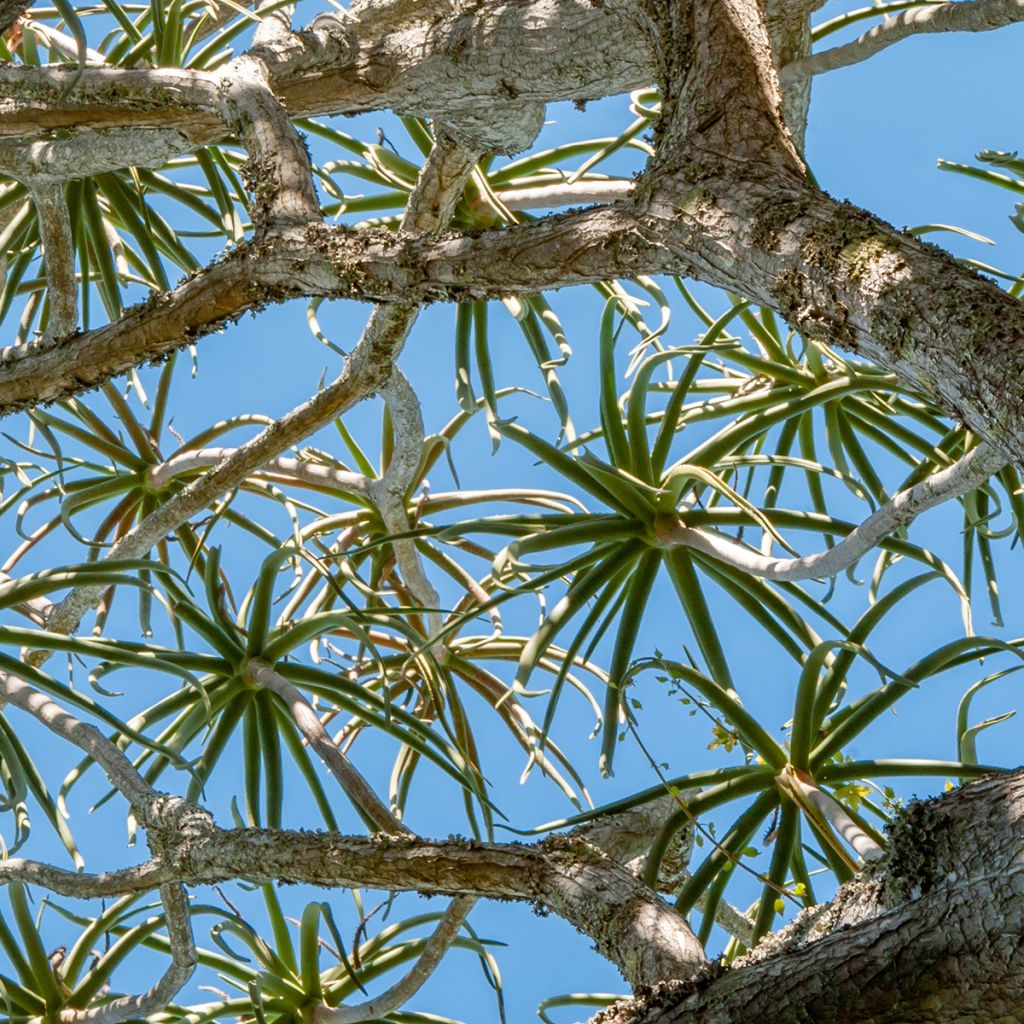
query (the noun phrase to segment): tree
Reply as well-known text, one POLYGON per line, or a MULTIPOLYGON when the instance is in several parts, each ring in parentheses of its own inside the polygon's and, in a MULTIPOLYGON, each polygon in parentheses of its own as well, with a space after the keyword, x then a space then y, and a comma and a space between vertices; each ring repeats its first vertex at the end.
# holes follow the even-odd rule
MULTIPOLYGON (((289 4, 159 2, 41 9, 0 1, 0 220, 5 279, 0 315, 17 337, 0 355, 0 410, 25 412, 4 465, 12 549, 2 569, 0 768, 6 813, 0 993, 12 1022, 428 1020, 403 1008, 453 945, 475 950, 495 984, 493 956, 466 923, 476 899, 526 900, 576 926, 622 974, 635 996, 604 1011, 609 1022, 1024 1020, 1020 843, 1024 835, 1024 775, 978 763, 971 700, 1020 666, 1024 642, 973 635, 971 569, 979 567, 998 621, 994 544, 1024 523, 1024 319, 1018 278, 1007 291, 966 262, 820 190, 801 157, 812 78, 923 32, 993 30, 1024 19, 1021 0, 909 0, 855 11, 810 32, 818 0, 357 0, 293 30, 289 4), (168 410, 189 399, 180 354, 243 316, 292 299, 309 300, 310 325, 341 369, 299 406, 275 418, 210 410, 188 439, 175 431, 168 410), (654 678, 704 720, 731 764, 668 776, 651 753, 649 786, 589 810, 579 756, 556 743, 556 712, 589 701, 600 718, 600 771, 610 776, 623 736, 645 748, 641 682, 654 678), (975 673, 957 714, 957 760, 851 759, 850 742, 927 680, 960 667, 975 673), (495 840, 494 764, 478 734, 481 707, 578 811, 514 844, 495 840), (421 308, 449 305, 457 412, 433 434, 398 359, 421 308), (322 897, 297 908, 277 894, 280 883, 451 896, 446 911, 380 931, 362 909, 353 944, 322 897), (87 785, 126 808, 149 853, 87 873, 62 808, 87 785), (877 626, 906 619, 935 580, 963 610, 964 634, 896 670, 874 652, 877 626), (630 94, 635 121, 617 137, 529 153, 549 103, 630 94), (723 602, 787 659, 776 719, 751 711, 719 619, 723 602), (571 353, 552 289, 591 284, 603 302, 599 325, 572 338, 598 389, 592 429, 577 429, 559 373, 571 353), (425 488, 480 418, 516 476, 502 487, 425 488), (489 339, 505 306, 525 339, 559 425, 495 373, 489 339), (463 795, 471 840, 413 832, 424 773, 440 793, 463 795), (919 539, 917 516, 952 501, 963 510, 963 563, 958 572, 919 539), (340 130, 330 117, 391 110, 423 162, 340 130), (833 579, 873 555, 872 588, 851 620, 807 581, 833 579), (344 353, 318 321, 328 299, 374 304, 359 341, 344 353), (961 789, 901 808, 884 780, 907 775, 958 778, 961 789), (357 440, 357 405, 375 394, 384 400, 379 457, 357 440), (253 882, 265 902, 263 930, 243 896, 200 904, 197 887, 253 882), (655 646, 644 627, 659 599, 676 601, 682 639, 655 646), (43 727, 80 756, 55 797, 43 727), (386 798, 355 765, 390 742, 395 764, 386 798), (30 816, 40 816, 65 853, 28 860, 30 816), (859 39, 812 53, 812 42, 859 20, 872 25, 859 39), (704 323, 686 342, 668 318, 675 302, 704 323), (145 680, 150 699, 109 689, 115 671, 145 680), (53 653, 86 670, 94 695, 53 667, 53 653), (748 913, 729 898, 747 874, 758 898, 748 913), (604 172, 626 154, 645 161, 639 177, 604 172), (69 941, 51 950, 53 907, 66 917, 69 941), (202 994, 194 982, 218 974, 233 991, 202 994), (722 289, 711 313, 689 280, 722 289), (768 827, 762 859, 745 862, 754 834, 768 827), (801 530, 820 538, 810 555, 790 546, 801 530), (160 954, 158 981, 129 987, 154 960, 160 954), (791 905, 806 909, 784 929, 772 930, 791 905), (330 427, 333 451, 307 442, 330 427), (522 607, 545 597, 538 625, 522 607), (372 997, 363 986, 397 968, 372 997)), ((968 173, 1024 192, 1024 161, 993 152, 968 173)))

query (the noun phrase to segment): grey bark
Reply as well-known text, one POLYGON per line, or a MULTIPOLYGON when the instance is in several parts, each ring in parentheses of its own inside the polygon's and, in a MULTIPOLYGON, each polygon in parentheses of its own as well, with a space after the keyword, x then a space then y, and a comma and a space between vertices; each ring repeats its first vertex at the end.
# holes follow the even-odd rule
MULTIPOLYGON (((47 189, 67 178, 132 163, 153 164, 238 131, 250 154, 257 236, 194 277, 97 330, 5 350, 0 357, 0 410, 8 411, 74 394, 219 328, 262 304, 304 294, 387 302, 372 353, 350 361, 331 395, 268 429, 269 442, 242 448, 229 469, 217 468, 147 521, 147 537, 159 538, 179 514, 192 515, 240 474, 255 471, 313 424, 384 385, 418 303, 515 294, 645 273, 673 271, 726 287, 782 312, 803 333, 865 354, 937 400, 1011 460, 1024 458, 1024 308, 948 255, 809 185, 798 151, 807 94, 779 88, 779 69, 807 57, 806 17, 814 3, 760 5, 754 0, 491 0, 354 3, 346 17, 322 16, 298 34, 268 26, 255 50, 234 64, 244 76, 169 69, 86 69, 70 97, 62 97, 73 69, 4 66, 0 75, 0 169, 47 189), (307 163, 288 121, 297 115, 382 109, 440 118, 451 127, 463 176, 473 161, 464 153, 528 145, 547 101, 591 99, 644 85, 659 80, 663 103, 655 158, 628 197, 617 204, 469 237, 359 232, 321 225, 307 163)), ((537 900, 587 933, 636 987, 667 983, 609 1018, 649 1022, 822 1021, 1020 1021, 1024 996, 1018 937, 1024 925, 1023 778, 1019 773, 978 784, 904 816, 887 862, 746 964, 717 977, 683 920, 628 870, 580 838, 551 840, 536 847, 216 829, 202 811, 124 781, 150 830, 154 864, 96 878, 19 861, 0 863, 0 878, 38 880, 60 893, 136 891, 167 883, 203 884, 233 877, 537 900), (167 827, 185 816, 194 828, 167 827)), ((102 737, 24 693, 19 703, 120 770, 102 737)), ((454 197, 440 188, 426 231, 443 223, 454 197)), ((187 976, 189 953, 183 944, 175 978, 187 976)))

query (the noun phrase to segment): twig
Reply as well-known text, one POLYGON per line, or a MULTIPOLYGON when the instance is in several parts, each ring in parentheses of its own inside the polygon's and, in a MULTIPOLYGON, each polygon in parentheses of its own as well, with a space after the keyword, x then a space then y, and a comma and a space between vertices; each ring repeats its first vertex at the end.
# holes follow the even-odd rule
POLYGON ((171 960, 164 974, 151 989, 139 995, 118 998, 90 1009, 60 1011, 58 1018, 61 1024, 118 1024, 164 1010, 190 978, 198 962, 198 958, 191 927, 190 909, 186 891, 180 883, 166 883, 159 888, 165 915, 171 960))
POLYGON ((433 934, 429 938, 420 956, 410 970, 395 984, 383 993, 361 1004, 332 1008, 322 1004, 313 1013, 313 1024, 353 1024, 385 1017, 402 1007, 421 987, 433 972, 456 937, 463 923, 476 902, 476 898, 471 896, 459 896, 452 900, 433 934))

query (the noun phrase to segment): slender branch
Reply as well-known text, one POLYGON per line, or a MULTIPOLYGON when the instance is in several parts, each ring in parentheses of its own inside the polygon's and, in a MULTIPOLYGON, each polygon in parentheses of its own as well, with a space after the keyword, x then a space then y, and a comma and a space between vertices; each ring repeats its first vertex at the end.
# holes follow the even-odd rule
MULTIPOLYGON (((47 597, 41 595, 36 597, 30 598, 16 606, 16 610, 25 615, 38 625, 42 626, 46 623, 54 608, 54 603, 47 597)), ((0 571, 0 586, 15 579, 5 572, 0 571)))
POLYGON ((794 581, 823 578, 837 575, 876 547, 881 541, 912 521, 925 510, 976 489, 1007 463, 1005 454, 983 443, 954 464, 933 474, 921 482, 897 494, 830 549, 803 557, 779 559, 762 555, 729 538, 705 530, 688 527, 681 521, 674 522, 659 533, 659 540, 668 546, 677 545, 694 548, 754 576, 777 581, 794 581))
MULTIPOLYGON (((582 205, 609 204, 626 198, 634 191, 635 181, 624 179, 584 180, 576 182, 555 183, 536 186, 498 190, 496 194, 506 208, 513 211, 520 211, 582 205)), ((482 197, 476 201, 479 208, 488 208, 486 199, 482 197)))
POLYGON ((888 17, 852 42, 799 59, 783 67, 780 77, 783 85, 787 86, 823 73, 852 65, 868 59, 889 46, 914 35, 945 32, 979 32, 997 29, 1024 20, 1024 0, 959 0, 939 5, 913 8, 888 17))
POLYGON ((180 798, 161 793, 153 788, 140 774, 132 763, 117 746, 93 726, 80 720, 53 700, 15 676, 0 672, 0 699, 16 706, 29 713, 53 733, 84 751, 100 766, 113 786, 126 798, 140 822, 147 828, 171 830, 181 834, 188 834, 212 828, 212 818, 208 813, 180 798))
POLYGON ((829 827, 833 828, 854 850, 866 863, 876 862, 884 856, 884 849, 856 823, 838 801, 815 784, 807 774, 788 766, 776 777, 780 789, 789 793, 796 804, 804 810, 810 820, 818 822, 827 837, 829 827))
MULTIPOLYGON (((329 386, 269 426, 171 498, 129 531, 108 551, 108 559, 140 557, 163 538, 277 456, 387 384, 394 363, 417 316, 418 305, 408 302, 396 302, 374 308, 364 333, 346 361, 340 376, 329 386)), ((448 220, 479 154, 467 152, 441 132, 407 206, 402 226, 405 231, 436 231, 448 220)), ((80 587, 69 593, 55 610, 47 625, 52 631, 67 632, 75 628, 83 615, 103 595, 100 587, 80 587)), ((48 652, 36 651, 29 656, 32 664, 45 662, 48 652)))
POLYGON ((63 339, 77 330, 78 318, 77 296, 78 290, 70 219, 63 186, 59 184, 32 183, 32 192, 43 249, 47 282, 47 294, 50 305, 48 332, 54 339, 63 339))
POLYGON ((348 758, 331 739, 312 707, 299 690, 265 663, 254 660, 249 662, 246 675, 257 685, 272 691, 283 701, 296 725, 312 748, 317 752, 355 806, 383 832, 390 834, 411 834, 409 829, 391 812, 348 758))
MULTIPOLYGON (((380 392, 390 413, 395 437, 395 446, 389 463, 381 477, 368 483, 368 493, 380 513, 386 529, 394 535, 409 533, 410 525, 406 509, 407 494, 416 479, 423 453, 424 430, 420 404, 415 392, 405 375, 395 366, 387 383, 380 392)), ((413 539, 406 537, 396 537, 391 544, 407 590, 427 611, 429 633, 433 635, 441 631, 440 597, 426 575, 421 557, 413 539)))
MULTIPOLYGON (((259 475, 284 480, 290 483, 320 488, 334 487, 347 492, 363 494, 367 492, 369 477, 310 460, 279 456, 268 461, 258 470, 259 475)), ((166 487, 174 478, 199 469, 206 469, 217 465, 234 456, 238 449, 212 447, 184 451, 151 468, 147 473, 147 485, 156 490, 166 487)))
POLYGON ((92 874, 64 869, 45 863, 19 858, 10 858, 5 860, 0 859, 0 884, 16 882, 39 886, 59 895, 81 899, 116 896, 134 892, 147 891, 161 884, 166 878, 166 869, 153 860, 128 868, 92 874))
POLYGON ((147 804, 157 795, 155 790, 145 781, 122 751, 93 726, 81 721, 50 698, 15 676, 0 672, 0 697, 27 712, 58 736, 83 750, 100 766, 110 781, 126 798, 137 813, 143 812, 147 804))
POLYGON ((453 900, 413 966, 399 981, 383 993, 361 1004, 331 1008, 321 1004, 313 1013, 313 1024, 355 1024, 384 1017, 401 1008, 422 986, 436 968, 456 937, 463 923, 476 902, 475 897, 461 896, 453 900))
POLYGON ((167 883, 160 886, 160 895, 164 910, 171 956, 171 961, 164 974, 151 989, 139 995, 117 998, 89 1009, 60 1011, 58 1019, 62 1024, 118 1024, 164 1010, 191 977, 198 962, 198 958, 191 926, 190 909, 187 894, 183 886, 177 883, 167 883))

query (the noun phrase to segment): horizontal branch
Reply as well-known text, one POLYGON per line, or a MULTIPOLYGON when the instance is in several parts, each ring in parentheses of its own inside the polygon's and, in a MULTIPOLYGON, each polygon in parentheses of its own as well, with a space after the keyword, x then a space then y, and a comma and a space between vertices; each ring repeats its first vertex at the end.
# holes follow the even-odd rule
MULTIPOLYGON (((259 46, 254 52, 267 64, 271 89, 293 118, 320 114, 343 115, 386 109, 487 132, 497 108, 538 106, 561 100, 593 100, 649 85, 656 72, 645 19, 633 0, 609 0, 593 5, 571 0, 536 0, 528 5, 506 0, 480 5, 451 4, 448 0, 423 0, 403 6, 400 17, 386 5, 365 5, 356 16, 320 15, 304 30, 259 46), (565 59, 550 59, 560 49, 565 59)), ((193 149, 223 140, 231 131, 218 108, 213 82, 217 73, 183 69, 86 68, 70 96, 62 96, 74 68, 67 66, 34 67, 9 65, 0 69, 0 138, 40 139, 55 131, 91 134, 138 127, 179 130, 193 149)))
MULTIPOLYGON (((1018 855, 1024 836, 1024 770, 994 775, 927 802, 912 804, 897 817, 886 856, 843 890, 832 904, 811 908, 731 970, 698 974, 703 957, 683 921, 630 873, 580 837, 556 836, 534 846, 392 836, 361 837, 279 830, 213 829, 182 837, 163 851, 161 864, 118 873, 118 888, 104 887, 105 893, 141 891, 162 883, 209 884, 234 879, 382 889, 541 902, 595 939, 600 951, 622 967, 631 983, 679 980, 613 1010, 606 1023, 688 1024, 797 1019, 817 1024, 870 1021, 885 1024, 921 1020, 1015 1021, 1014 1012, 1001 1015, 992 1007, 1017 1007, 1024 998, 1024 974, 1017 937, 1024 928, 1024 867, 1018 855)), ((0 865, 0 879, 35 880, 67 895, 83 895, 84 885, 73 872, 30 873, 26 861, 0 865)), ((92 876, 87 884, 95 890, 101 876, 92 876)))

